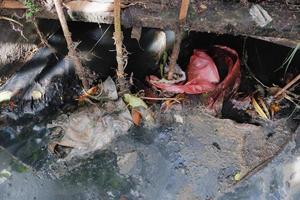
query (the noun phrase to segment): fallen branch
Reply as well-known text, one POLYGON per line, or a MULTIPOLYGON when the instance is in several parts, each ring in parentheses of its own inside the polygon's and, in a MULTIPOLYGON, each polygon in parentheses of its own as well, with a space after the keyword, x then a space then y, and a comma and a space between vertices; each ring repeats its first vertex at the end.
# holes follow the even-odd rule
POLYGON ((186 20, 186 17, 189 5, 189 0, 182 0, 179 16, 179 24, 178 29, 179 30, 175 31, 176 36, 175 41, 170 59, 169 65, 168 80, 172 80, 175 68, 176 63, 179 55, 181 42, 182 38, 182 28, 186 20))
POLYGON ((294 84, 298 81, 300 80, 300 74, 297 75, 297 76, 284 87, 274 95, 274 98, 276 98, 281 95, 281 94, 287 90, 294 84))
POLYGON ((84 89, 88 90, 89 86, 89 85, 86 74, 79 58, 77 55, 77 53, 74 45, 72 40, 70 31, 69 31, 65 16, 63 10, 61 0, 53 0, 55 5, 56 10, 65 38, 67 43, 68 49, 69 50, 68 55, 74 63, 75 65, 75 70, 77 74, 82 82, 84 89))

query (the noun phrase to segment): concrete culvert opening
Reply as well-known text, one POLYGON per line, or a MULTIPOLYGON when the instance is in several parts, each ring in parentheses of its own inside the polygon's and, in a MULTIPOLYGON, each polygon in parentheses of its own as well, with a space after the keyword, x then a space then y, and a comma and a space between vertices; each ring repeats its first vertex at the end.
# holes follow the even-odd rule
MULTIPOLYGON (((0 93, 1 104, 0 127, 0 199, 17 199, 21 196, 27 199, 50 199, 54 197, 66 199, 238 199, 298 198, 299 193, 298 177, 299 138, 299 82, 295 82, 292 86, 283 90, 299 73, 300 56, 297 50, 300 46, 289 47, 251 37, 209 33, 187 32, 183 35, 177 64, 181 70, 178 74, 185 73, 186 79, 175 82, 166 82, 165 72, 175 39, 174 31, 149 28, 143 28, 139 31, 123 27, 123 43, 127 60, 125 71, 129 89, 125 94, 117 91, 116 74, 117 65, 115 46, 113 38, 114 25, 79 22, 69 22, 68 26, 72 34, 73 41, 83 66, 90 70, 91 90, 85 91, 75 73, 73 61, 67 58, 68 50, 59 21, 43 19, 38 21, 38 27, 53 49, 40 44, 39 37, 32 29, 23 35, 31 35, 25 46, 21 34, 14 32, 0 41, 4 44, 13 43, 12 53, 1 47, 2 57, 7 59, 0 63, 1 80, 0 93), (200 81, 189 80, 192 60, 196 49, 208 60, 213 62, 217 70, 212 73, 220 78, 217 82, 209 82, 209 67, 200 81), (229 75, 231 69, 239 63, 239 76, 232 78, 226 86, 218 87, 229 75), (214 89, 195 94, 189 93, 186 86, 193 86, 193 91, 203 89, 205 84, 214 89), (184 92, 169 92, 169 86, 181 88, 184 92), (160 78, 159 82, 151 82, 151 75, 160 78), (159 88, 162 83, 168 86, 159 88), (16 48, 22 44, 22 50, 16 48), (29 43, 31 52, 26 47, 29 43), (226 92, 223 96, 221 89, 226 92)), ((10 26, 4 21, 0 26, 10 26)), ((204 64, 201 69, 209 66, 204 64)))

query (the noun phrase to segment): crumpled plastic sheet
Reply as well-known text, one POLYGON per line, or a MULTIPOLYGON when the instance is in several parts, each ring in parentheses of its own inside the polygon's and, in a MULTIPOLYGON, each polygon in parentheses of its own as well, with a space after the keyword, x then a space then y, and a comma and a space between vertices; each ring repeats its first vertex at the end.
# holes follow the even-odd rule
POLYGON ((228 73, 224 80, 220 82, 220 78, 217 66, 211 57, 207 54, 205 50, 194 50, 194 52, 190 59, 190 62, 187 68, 187 83, 172 84, 166 83, 159 80, 158 77, 152 75, 147 78, 148 82, 153 86, 164 91, 174 93, 198 94, 205 93, 209 93, 209 104, 212 105, 217 101, 219 101, 229 94, 236 92, 239 86, 241 77, 240 68, 240 62, 239 57, 236 51, 228 47, 224 46, 217 45, 213 47, 214 51, 214 57, 216 56, 224 62, 228 69, 228 73))
POLYGON ((126 134, 129 129, 132 125, 132 119, 130 113, 122 99, 115 101, 110 101, 103 103, 101 107, 93 105, 81 108, 81 109, 70 114, 70 116, 62 116, 48 125, 48 128, 60 127, 62 129, 61 134, 63 135, 61 139, 52 141, 49 146, 49 150, 52 151, 50 148, 58 145, 71 148, 71 150, 65 158, 67 160, 76 157, 80 157, 104 148, 107 145, 119 136, 126 134))

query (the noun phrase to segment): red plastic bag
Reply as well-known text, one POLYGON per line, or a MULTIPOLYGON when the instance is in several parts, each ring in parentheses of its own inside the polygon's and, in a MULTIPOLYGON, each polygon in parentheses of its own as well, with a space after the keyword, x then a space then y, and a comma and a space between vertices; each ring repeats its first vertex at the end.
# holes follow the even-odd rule
POLYGON ((216 52, 216 56, 221 56, 225 63, 228 68, 228 73, 224 80, 220 83, 220 79, 219 75, 218 70, 212 58, 203 50, 194 50, 194 52, 190 59, 190 62, 187 69, 187 82, 184 84, 171 84, 162 82, 155 76, 151 75, 148 79, 149 83, 157 88, 167 92, 178 93, 197 94, 211 92, 213 91, 212 96, 215 100, 219 95, 224 96, 224 90, 227 90, 229 88, 235 91, 238 87, 240 82, 240 63, 238 55, 235 50, 228 47, 222 46, 215 46, 216 52))

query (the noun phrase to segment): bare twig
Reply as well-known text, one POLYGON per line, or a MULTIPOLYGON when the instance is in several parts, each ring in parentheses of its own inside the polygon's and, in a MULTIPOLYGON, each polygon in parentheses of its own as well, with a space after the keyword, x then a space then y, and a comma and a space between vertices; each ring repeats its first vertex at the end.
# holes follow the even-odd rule
MULTIPOLYGON (((35 19, 33 19, 33 23, 35 27, 36 31, 39 36, 41 43, 46 46, 54 53, 56 52, 55 48, 52 47, 48 42, 44 35, 40 30, 35 19)), ((56 59, 58 59, 57 56, 56 59)))
POLYGON ((168 80, 172 80, 173 79, 173 75, 180 50, 181 41, 182 39, 182 28, 186 20, 186 17, 189 5, 189 0, 182 0, 179 16, 179 26, 177 31, 175 31, 176 35, 176 37, 172 52, 170 59, 169 65, 168 80))
POLYGON ((74 62, 75 66, 75 70, 77 74, 82 82, 83 86, 86 90, 89 88, 89 84, 87 79, 86 76, 84 69, 78 56, 74 45, 72 40, 70 31, 69 31, 65 16, 63 10, 61 0, 54 0, 54 2, 58 17, 66 40, 69 52, 68 55, 74 62))
POLYGON ((287 90, 294 84, 298 81, 300 80, 300 74, 297 75, 297 76, 284 87, 274 95, 274 98, 276 98, 281 95, 281 94, 287 90))
POLYGON ((19 25, 19 26, 24 27, 22 26, 24 25, 19 22, 11 18, 3 16, 0 16, 0 21, 1 19, 4 20, 9 21, 19 25))
POLYGON ((159 101, 163 100, 161 101, 168 100, 174 100, 175 101, 179 99, 175 98, 171 98, 163 97, 164 98, 156 97, 139 97, 140 99, 151 100, 155 100, 159 101))

